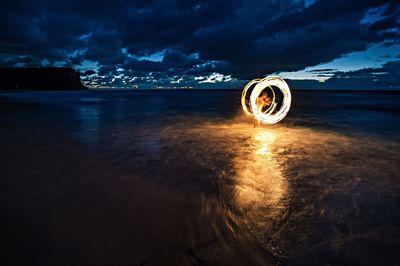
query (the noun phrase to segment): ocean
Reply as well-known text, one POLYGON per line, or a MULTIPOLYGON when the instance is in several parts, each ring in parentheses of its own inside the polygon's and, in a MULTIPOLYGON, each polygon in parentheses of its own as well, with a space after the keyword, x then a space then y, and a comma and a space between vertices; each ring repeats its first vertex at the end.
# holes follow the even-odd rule
POLYGON ((0 92, 0 210, 2 214, 1 245, 5 260, 13 264, 50 265, 275 265, 397 265, 400 260, 400 161, 400 93, 381 91, 292 91, 292 106, 286 118, 277 124, 254 128, 252 120, 244 115, 240 103, 241 90, 158 90, 104 91, 21 92, 0 92))

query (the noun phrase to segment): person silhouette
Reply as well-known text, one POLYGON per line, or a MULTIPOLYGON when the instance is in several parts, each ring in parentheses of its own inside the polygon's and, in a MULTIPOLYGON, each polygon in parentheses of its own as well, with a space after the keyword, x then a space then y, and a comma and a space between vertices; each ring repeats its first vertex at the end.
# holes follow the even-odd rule
MULTIPOLYGON (((258 110, 263 113, 267 108, 268 107, 272 104, 272 100, 271 99, 265 91, 262 91, 256 101, 256 105, 258 110)), ((259 120, 255 118, 254 124, 254 128, 256 127, 260 127, 260 122, 259 120)))

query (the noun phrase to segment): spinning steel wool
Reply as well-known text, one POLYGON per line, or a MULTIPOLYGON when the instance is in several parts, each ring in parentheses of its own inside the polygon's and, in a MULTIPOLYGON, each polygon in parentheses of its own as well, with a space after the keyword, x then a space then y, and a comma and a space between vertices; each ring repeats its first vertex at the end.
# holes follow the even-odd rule
POLYGON ((290 108, 291 102, 291 93, 288 85, 282 78, 275 76, 271 76, 261 79, 255 79, 249 82, 243 89, 241 101, 244 112, 248 115, 253 117, 262 123, 267 124, 275 124, 282 120, 287 114, 290 108), (263 94, 265 98, 270 98, 270 102, 268 105, 264 104, 260 104, 260 98, 263 94))

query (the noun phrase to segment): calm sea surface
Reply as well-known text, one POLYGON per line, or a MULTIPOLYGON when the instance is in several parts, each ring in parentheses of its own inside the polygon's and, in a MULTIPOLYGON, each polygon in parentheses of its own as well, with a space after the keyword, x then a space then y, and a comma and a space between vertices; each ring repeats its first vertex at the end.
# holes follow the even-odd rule
POLYGON ((266 265, 398 265, 400 258, 400 93, 294 91, 292 107, 287 117, 276 125, 253 128, 253 122, 243 114, 240 104, 241 91, 232 90, 149 90, 143 91, 23 92, 0 93, 0 209, 2 222, 0 243, 4 259, 14 265, 266 265))

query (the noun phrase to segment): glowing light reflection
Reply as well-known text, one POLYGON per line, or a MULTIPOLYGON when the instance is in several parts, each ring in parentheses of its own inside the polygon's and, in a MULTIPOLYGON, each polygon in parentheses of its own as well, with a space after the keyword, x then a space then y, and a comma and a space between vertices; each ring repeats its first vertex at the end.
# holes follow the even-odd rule
POLYGON ((287 188, 287 182, 280 165, 275 159, 272 147, 277 139, 276 133, 260 130, 255 132, 252 137, 252 141, 248 154, 239 154, 234 163, 236 175, 235 180, 237 181, 235 199, 236 204, 240 210, 247 213, 252 219, 260 221, 260 217, 266 217, 265 209, 267 209, 269 218, 277 217, 284 208, 282 201, 286 194, 287 188))

